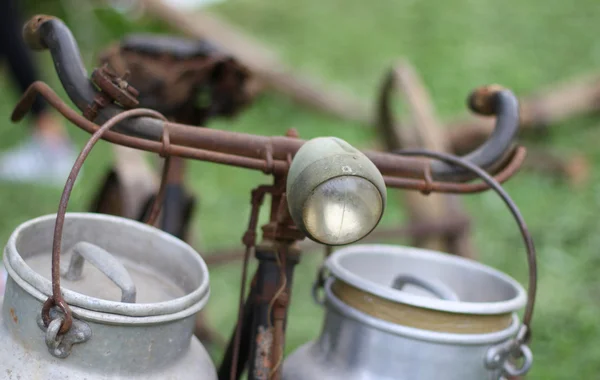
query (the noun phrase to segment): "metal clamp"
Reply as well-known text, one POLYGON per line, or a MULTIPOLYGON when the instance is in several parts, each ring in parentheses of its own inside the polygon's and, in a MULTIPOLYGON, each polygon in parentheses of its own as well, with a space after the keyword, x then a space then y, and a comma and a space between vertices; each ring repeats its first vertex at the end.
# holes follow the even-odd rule
POLYGON ((487 369, 494 370, 499 370, 499 379, 503 376, 511 377, 522 376, 528 372, 533 363, 533 355, 528 345, 522 342, 518 339, 512 339, 489 349, 486 355, 485 364, 487 369), (521 360, 520 366, 516 364, 517 360, 521 360))
POLYGON ((58 358, 65 358, 69 356, 73 345, 76 344, 83 343, 90 339, 92 335, 92 331, 89 325, 82 321, 73 318, 72 326, 68 332, 64 334, 59 334, 59 331, 64 320, 63 316, 58 312, 54 310, 50 310, 50 315, 52 319, 48 327, 46 327, 40 314, 37 320, 38 325, 45 333, 45 340, 49 353, 58 358))
POLYGON ((105 250, 93 244, 86 242, 78 242, 72 249, 73 253, 67 270, 62 273, 62 277, 71 281, 76 281, 82 278, 84 259, 88 261, 97 268, 120 288, 122 292, 121 302, 130 303, 135 303, 136 299, 136 288, 132 278, 122 263, 111 254, 105 250))
POLYGON ((136 108, 139 104, 137 98, 140 92, 127 82, 128 73, 123 77, 119 77, 119 75, 114 72, 105 64, 104 66, 94 69, 91 76, 91 80, 95 84, 114 101, 120 104, 123 108, 128 109, 136 108))
POLYGON ((439 298, 443 300, 454 301, 460 301, 458 295, 453 290, 443 283, 439 281, 426 280, 409 274, 402 274, 395 277, 392 286, 394 289, 401 290, 407 284, 418 286, 432 293, 439 298))

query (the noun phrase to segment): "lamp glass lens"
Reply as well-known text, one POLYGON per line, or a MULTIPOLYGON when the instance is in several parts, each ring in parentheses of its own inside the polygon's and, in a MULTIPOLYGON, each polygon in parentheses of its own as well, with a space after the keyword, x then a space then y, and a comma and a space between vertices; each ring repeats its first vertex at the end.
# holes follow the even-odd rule
POLYGON ((379 221, 383 211, 382 198, 377 188, 370 182, 363 178, 355 176, 340 176, 327 181, 316 187, 305 203, 303 213, 304 225, 313 238, 322 243, 332 245, 340 245, 352 243, 366 236, 376 225, 379 221))

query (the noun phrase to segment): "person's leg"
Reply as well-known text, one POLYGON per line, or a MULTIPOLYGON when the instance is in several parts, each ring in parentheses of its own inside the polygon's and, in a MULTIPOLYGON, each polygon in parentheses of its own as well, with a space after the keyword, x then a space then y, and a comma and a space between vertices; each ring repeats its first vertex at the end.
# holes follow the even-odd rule
MULTIPOLYGON (((27 47, 22 37, 22 29, 23 21, 18 10, 16 0, 0 0, 0 32, 2 49, 14 79, 22 93, 38 78, 38 74, 32 58, 31 53, 27 47)), ((36 117, 46 111, 46 105, 38 96, 32 108, 32 112, 36 117)))
MULTIPOLYGON (((62 123, 55 113, 51 112, 41 97, 37 97, 32 109, 32 133, 29 139, 21 145, 12 150, 0 155, 0 179, 17 181, 64 182, 69 169, 73 162, 74 153, 67 133, 62 123)), ((22 37, 22 29, 23 21, 18 11, 16 0, 0 0, 0 50, 3 56, 7 61, 12 78, 22 94, 39 77, 31 54, 22 37)))

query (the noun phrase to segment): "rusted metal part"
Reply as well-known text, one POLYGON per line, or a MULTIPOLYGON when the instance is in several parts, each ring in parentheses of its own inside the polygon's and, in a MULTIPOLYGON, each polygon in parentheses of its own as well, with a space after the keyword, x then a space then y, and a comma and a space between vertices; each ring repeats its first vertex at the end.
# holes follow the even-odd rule
MULTIPOLYGON (((55 67, 60 80, 72 101, 83 111, 93 100, 98 91, 87 78, 86 70, 80 57, 79 49, 71 32, 63 22, 53 17, 40 24, 36 29, 30 30, 34 37, 41 40, 49 50, 55 63, 55 67)), ((170 133, 173 143, 185 146, 241 155, 247 158, 264 158, 268 146, 264 140, 265 136, 259 137, 246 134, 229 135, 225 140, 211 133, 203 135, 192 132, 195 128, 188 125, 157 122, 156 120, 142 117, 120 123, 119 130, 126 134, 159 141, 163 128, 171 128, 170 133)), ((493 96, 487 97, 494 103, 492 108, 497 112, 496 127, 488 140, 478 148, 466 156, 468 160, 489 171, 495 172, 495 165, 507 152, 518 129, 518 103, 512 91, 503 89, 495 92, 493 96)), ((465 182, 474 178, 470 172, 436 161, 432 166, 431 172, 434 180, 465 182)), ((423 171, 422 163, 405 158, 395 165, 389 166, 384 163, 378 164, 380 170, 400 175, 419 178, 423 171)), ((272 144, 272 155, 275 166, 289 154, 293 155, 302 143, 294 139, 279 137, 279 141, 272 144)), ((118 106, 110 105, 99 112, 98 120, 103 121, 122 111, 118 106)), ((380 154, 368 151, 367 155, 375 161, 383 160, 380 154)), ((266 138, 272 142, 277 138, 266 138)))
MULTIPOLYGON (((198 134, 187 126, 169 123, 164 126, 172 129, 171 134, 175 143, 175 134, 182 139, 182 143, 204 149, 217 150, 224 153, 239 154, 247 157, 260 158, 264 157, 267 146, 272 149, 271 153, 275 164, 289 155, 294 155, 304 142, 303 140, 284 137, 270 137, 201 129, 198 134)), ((488 96, 490 89, 485 86, 474 91, 471 97, 479 100, 473 104, 482 104, 486 102, 493 102, 495 107, 502 106, 506 114, 497 118, 497 128, 492 136, 480 148, 468 154, 467 159, 471 160, 493 172, 497 172, 499 163, 506 154, 503 147, 511 143, 517 128, 516 120, 518 116, 514 97, 505 90, 492 92, 494 96, 488 96), (497 157, 493 163, 489 162, 490 157, 497 157)), ((415 178, 422 178, 425 166, 421 160, 411 160, 407 158, 401 162, 387 153, 379 152, 364 152, 369 159, 374 162, 383 175, 397 176, 415 178)), ((461 183, 465 178, 464 170, 459 174, 455 173, 457 169, 446 165, 439 166, 434 163, 431 168, 434 179, 446 178, 447 180, 461 178, 461 183)), ((472 111, 479 112, 480 108, 476 108, 472 111)), ((502 111, 497 114, 502 115, 502 111)))
MULTIPOLYGON (((298 235, 293 235, 293 223, 288 211, 285 194, 285 176, 275 176, 273 185, 260 187, 253 192, 253 212, 251 216, 250 227, 242 240, 247 247, 244 257, 244 272, 247 267, 248 256, 256 238, 256 230, 258 203, 267 193, 271 195, 271 213, 269 222, 263 228, 267 236, 263 236, 264 242, 254 251, 259 264, 255 277, 256 281, 251 303, 253 307, 252 318, 252 336, 256 344, 250 347, 248 364, 250 376, 255 379, 281 378, 281 355, 283 348, 288 305, 291 294, 290 289, 295 265, 298 261, 298 251, 294 248, 298 235)), ((240 330, 243 306, 244 287, 243 285, 239 305, 240 310, 238 323, 236 327, 234 351, 231 362, 222 362, 222 368, 230 367, 230 380, 236 379, 239 373, 237 368, 240 330)))
POLYGON ((172 160, 168 153, 170 142, 170 138, 167 130, 165 128, 163 135, 162 143, 163 145, 163 150, 160 154, 164 159, 161 180, 158 192, 154 198, 153 203, 149 210, 149 214, 146 223, 150 225, 155 226, 157 220, 162 206, 164 204, 165 192, 169 177, 169 174, 171 170, 171 164, 172 160))
POLYGON ((127 82, 129 74, 128 71, 121 76, 109 69, 107 65, 94 69, 91 75, 92 82, 103 92, 125 109, 129 109, 137 107, 140 103, 137 99, 139 95, 139 91, 127 82))
POLYGON ((86 107, 83 111, 83 116, 89 120, 93 120, 97 118, 98 112, 112 102, 112 99, 106 93, 102 92, 98 92, 95 96, 92 102, 86 106, 86 107))
MULTIPOLYGON (((426 193, 436 192, 437 193, 446 193, 461 194, 476 193, 489 190, 489 186, 485 183, 471 183, 467 184, 459 183, 437 182, 424 180, 419 180, 408 178, 402 178, 383 176, 387 187, 417 190, 426 193)), ((518 146, 513 156, 503 170, 493 177, 498 183, 503 183, 512 177, 521 167, 526 157, 526 149, 522 146, 518 146)))
MULTIPOLYGON (((214 46, 204 41, 195 40, 172 36, 132 34, 123 38, 119 43, 108 46, 100 55, 99 62, 104 65, 92 73, 92 80, 99 74, 104 74, 95 84, 107 92, 115 90, 114 98, 124 92, 127 97, 128 92, 118 90, 135 88, 135 94, 138 98, 140 106, 157 110, 174 122, 203 126, 214 117, 233 117, 250 104, 252 99, 247 90, 247 83, 252 78, 247 68, 214 46)), ((185 159, 176 156, 169 159, 170 169, 160 197, 154 197, 154 207, 159 206, 156 202, 159 198, 164 199, 161 218, 160 228, 165 231, 187 241, 191 237, 190 223, 196 203, 196 197, 191 195, 186 191, 184 182, 185 172, 185 159)), ((209 329, 205 324, 202 311, 198 314, 196 333, 205 345, 211 345, 214 341, 206 341, 206 337, 218 337, 218 333, 209 329)))
MULTIPOLYGON (((38 94, 42 96, 60 113, 71 122, 89 133, 93 133, 98 129, 98 125, 86 119, 71 108, 46 84, 42 82, 35 82, 25 93, 13 113, 12 120, 17 121, 21 120, 30 108, 38 94)), ((171 143, 168 154, 174 156, 222 164, 263 171, 268 170, 265 160, 245 157, 200 149, 196 149, 171 143)), ((108 131, 103 136, 103 140, 128 147, 161 154, 163 147, 160 142, 129 136, 119 133, 108 131)), ((288 162, 276 161, 273 165, 273 173, 283 173, 287 171, 288 162)), ((209 129, 189 127, 202 132, 209 129)), ((221 132, 213 130, 208 130, 214 132, 221 132)))
POLYGON ((259 261, 259 265, 257 273, 257 281, 258 297, 254 299, 254 326, 255 336, 260 334, 260 331, 269 331, 272 339, 272 343, 268 351, 268 357, 264 357, 259 347, 252 347, 250 354, 249 373, 254 374, 254 379, 266 380, 271 378, 280 376, 281 369, 279 365, 284 342, 285 324, 290 296, 289 288, 292 282, 294 268, 297 261, 297 255, 291 254, 287 244, 273 242, 269 244, 261 244, 256 251, 256 256, 259 261), (287 292, 287 298, 279 298, 283 292, 287 292), (283 302, 276 306, 278 299, 283 302))
POLYGON ((251 212, 248 227, 242 239, 245 249, 245 253, 243 258, 242 277, 240 294, 238 308, 238 316, 233 339, 233 352, 231 362, 221 364, 230 367, 230 371, 229 375, 231 380, 238 379, 238 370, 239 354, 241 342, 241 337, 244 314, 244 302, 246 290, 247 272, 250 255, 256 244, 256 232, 260 208, 263 202, 265 196, 269 191, 273 190, 273 186, 265 185, 261 185, 253 190, 251 194, 251 212))
POLYGON ((50 309, 54 306, 58 306, 64 313, 64 320, 58 333, 63 334, 70 330, 72 322, 71 312, 62 295, 60 284, 60 256, 62 237, 62 232, 68 203, 73 186, 84 162, 94 146, 101 138, 104 133, 119 122, 129 117, 145 115, 149 117, 162 118, 164 117, 155 111, 146 109, 137 109, 123 112, 107 122, 98 129, 90 138, 78 156, 68 177, 61 197, 57 214, 52 247, 52 294, 43 305, 42 314, 42 320, 47 328, 50 323, 50 309))
MULTIPOLYGON (((240 338, 240 344, 238 347, 238 352, 236 365, 237 373, 235 380, 238 380, 246 367, 250 353, 250 347, 253 342, 253 339, 251 335, 253 320, 255 287, 256 285, 256 278, 255 276, 251 282, 249 294, 244 305, 240 338)), ((233 356, 236 341, 234 336, 229 341, 219 368, 218 371, 218 380, 226 380, 230 379, 231 367, 233 364, 233 356)), ((237 334, 237 327, 232 334, 237 334)))
POLYGON ((287 314, 287 304, 283 304, 278 297, 273 310, 274 325, 273 328, 274 332, 273 337, 272 362, 275 363, 271 369, 269 379, 278 380, 281 378, 281 374, 279 370, 283 361, 284 354, 283 350, 284 344, 284 325, 287 314))
POLYGON ((191 14, 187 14, 159 0, 142 0, 143 8, 148 15, 164 21, 173 28, 192 38, 207 39, 232 52, 235 57, 252 71, 254 77, 251 83, 251 91, 255 94, 262 91, 266 88, 288 97, 298 104, 306 105, 321 112, 353 122, 364 126, 372 121, 369 110, 365 103, 348 92, 335 91, 313 78, 299 75, 283 64, 273 51, 240 32, 223 20, 208 12, 195 12, 191 14))
POLYGON ((185 124, 202 125, 207 119, 215 117, 233 117, 251 103, 253 99, 247 87, 251 77, 249 70, 237 61, 204 41, 190 40, 179 37, 150 35, 131 35, 126 37, 118 44, 109 46, 100 55, 100 62, 108 66, 119 75, 130 73, 127 81, 140 91, 139 100, 142 107, 155 109, 171 119, 185 124))
POLYGON ((83 116, 89 120, 94 120, 98 117, 98 112, 109 104, 115 102, 125 109, 129 109, 137 107, 140 104, 136 98, 140 93, 126 82, 126 73, 122 78, 113 72, 105 65, 94 70, 91 75, 91 81, 101 90, 96 95, 91 103, 87 106, 83 112, 83 116))
POLYGON ((279 277, 281 283, 269 302, 269 306, 267 315, 273 319, 273 344, 271 362, 274 363, 270 370, 268 379, 279 380, 281 376, 279 369, 283 359, 283 352, 285 331, 284 324, 287 316, 287 312, 289 304, 289 296, 286 290, 288 286, 288 280, 286 274, 286 258, 287 252, 277 252, 275 257, 280 270, 279 277))
POLYGON ((253 369, 250 375, 251 379, 262 380, 267 380, 272 366, 271 357, 271 353, 273 346, 273 328, 266 328, 263 326, 259 326, 255 341, 256 347, 256 354, 253 363, 253 369))
MULTIPOLYGON (((447 151, 448 147, 443 135, 444 134, 427 91, 415 70, 408 62, 401 62, 390 70, 383 83, 377 105, 379 111, 377 119, 378 130, 386 147, 390 151, 402 148, 412 148, 423 147, 436 151, 447 151), (400 124, 395 121, 392 110, 392 98, 395 91, 399 94, 405 102, 408 109, 408 115, 400 124)), ((401 195, 405 198, 411 221, 422 222, 444 218, 454 215, 461 215, 466 217, 459 200, 451 195, 443 194, 433 194, 426 197, 414 192, 405 192, 401 195)), ((420 237, 412 239, 412 245, 419 247, 457 254, 462 256, 474 258, 474 250, 470 242, 468 233, 462 232, 457 235, 431 235, 424 238, 420 237)), ((471 107, 483 114, 493 114, 491 95, 500 89, 487 86, 474 94, 470 97, 471 107)))
MULTIPOLYGON (((362 240, 363 242, 412 237, 418 237, 422 238, 432 235, 452 235, 460 233, 469 227, 470 223, 468 219, 460 216, 451 218, 422 223, 411 223, 405 226, 384 228, 380 227, 376 229, 369 235, 362 240)), ((243 259, 243 253, 237 248, 225 248, 205 253, 203 257, 206 263, 211 267, 215 266, 228 264, 243 259)), ((305 239, 299 243, 298 248, 304 253, 319 252, 319 247, 325 247, 311 240, 305 239)))
MULTIPOLYGON (((202 129, 203 134, 193 132, 196 128, 185 124, 163 123, 147 118, 136 118, 119 124, 119 130, 124 133, 153 140, 160 140, 163 128, 170 128, 170 135, 174 144, 220 152, 226 154, 242 155, 246 158, 265 158, 268 148, 272 148, 273 166, 277 166, 278 160, 287 159, 287 155, 294 155, 303 142, 295 138, 256 136, 248 134, 230 134, 225 138, 218 135, 224 131, 209 131, 202 129)), ((59 19, 50 19, 31 32, 47 46, 53 58, 60 80, 72 101, 82 110, 86 108, 88 103, 93 101, 97 91, 86 76, 86 70, 79 56, 79 50, 70 30, 59 19)), ((518 102, 510 90, 503 89, 493 92, 493 96, 483 98, 494 103, 492 108, 497 112, 496 127, 488 140, 478 148, 467 155, 466 159, 490 171, 495 172, 495 166, 507 152, 518 129, 518 102)), ((387 155, 375 152, 366 152, 384 174, 418 178, 423 174, 423 162, 404 158, 394 165, 385 164, 389 159, 387 155)), ((441 162, 432 163, 431 173, 435 180, 466 182, 473 178, 469 172, 441 162)), ((104 120, 120 112, 119 107, 110 105, 99 112, 98 120, 104 120)), ((477 90, 475 97, 481 91, 477 90)))
POLYGON ((152 226, 156 226, 156 223, 162 207, 165 195, 165 189, 168 181, 167 179, 170 167, 171 157, 165 157, 162 175, 161 178, 161 183, 157 194, 154 198, 146 223, 152 226))
MULTIPOLYGON (((171 143, 167 151, 169 155, 263 171, 278 174, 286 173, 289 166, 287 160, 289 155, 293 155, 305 141, 288 137, 270 137, 193 127, 171 123, 165 123, 165 128, 169 128, 171 143), (174 140, 173 133, 177 131, 179 140, 184 136, 191 137, 185 143, 192 145, 196 144, 211 150, 178 145, 174 140), (268 146, 273 147, 273 160, 270 165, 263 157, 268 146), (278 159, 285 153, 284 159, 278 159)), ((428 164, 422 160, 409 157, 403 157, 381 152, 366 152, 367 156, 373 161, 382 173, 388 187, 410 189, 424 191, 455 193, 474 193, 489 190, 486 184, 469 184, 446 182, 427 182, 411 178, 423 178, 428 164)), ((23 118, 31 106, 37 94, 42 96, 65 117, 74 124, 90 133, 94 133, 99 127, 77 113, 67 105, 44 82, 35 82, 25 93, 13 111, 12 120, 17 121, 23 118)), ((108 131, 102 136, 105 140, 121 145, 157 153, 163 152, 163 145, 159 142, 108 131)), ((509 162, 495 178, 500 182, 504 182, 518 170, 525 156, 525 148, 519 147, 509 162)))

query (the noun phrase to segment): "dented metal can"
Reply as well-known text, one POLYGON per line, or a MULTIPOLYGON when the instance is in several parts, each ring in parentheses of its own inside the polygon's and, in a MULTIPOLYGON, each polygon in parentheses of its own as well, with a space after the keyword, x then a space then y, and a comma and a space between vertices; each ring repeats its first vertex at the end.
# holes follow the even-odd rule
POLYGON ((65 335, 58 334, 62 317, 59 311, 52 310, 52 321, 47 327, 41 320, 42 305, 51 294, 51 251, 56 215, 47 215, 24 223, 17 228, 9 239, 3 258, 8 275, 0 320, 0 357, 0 374, 7 379, 138 379, 217 379, 216 370, 207 352, 193 334, 195 317, 207 302, 210 293, 208 270, 203 260, 189 245, 158 229, 138 222, 114 216, 86 213, 66 213, 61 258, 61 287, 64 298, 72 310, 74 324, 65 335))

